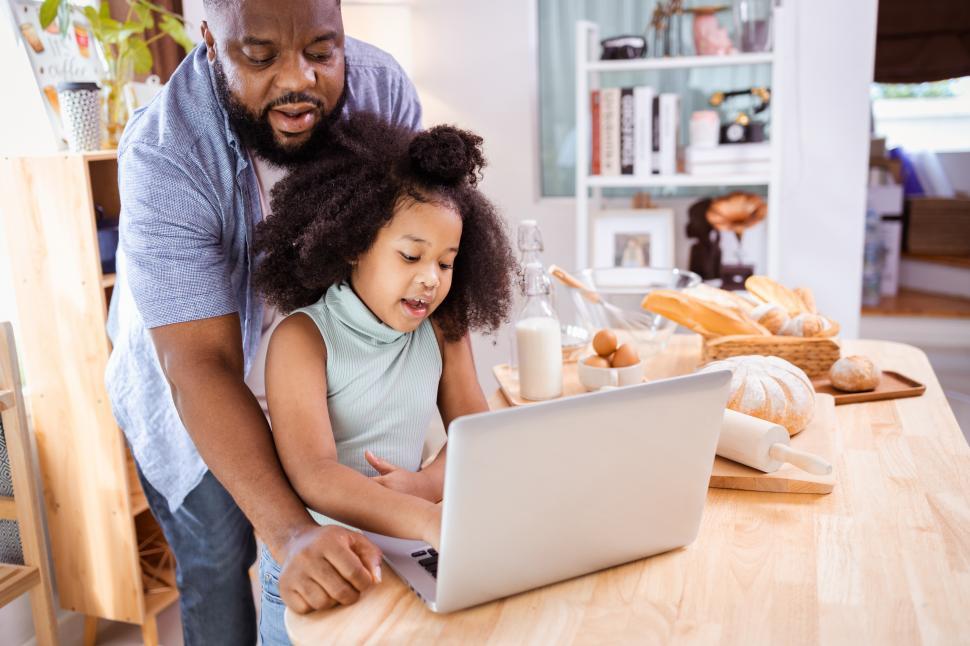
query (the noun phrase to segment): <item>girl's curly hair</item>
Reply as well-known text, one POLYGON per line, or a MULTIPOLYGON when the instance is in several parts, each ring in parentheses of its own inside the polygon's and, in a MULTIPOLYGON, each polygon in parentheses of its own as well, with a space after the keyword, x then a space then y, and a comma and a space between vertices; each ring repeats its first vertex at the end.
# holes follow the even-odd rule
POLYGON ((458 255, 454 261, 451 291, 432 315, 448 340, 458 340, 470 330, 493 332, 506 320, 512 300, 512 280, 516 265, 502 219, 476 186, 485 163, 479 135, 446 125, 419 132, 391 125, 375 114, 357 113, 334 124, 326 154, 294 170, 272 190, 271 216, 256 227, 255 250, 260 259, 254 274, 255 288, 284 313, 316 302, 330 286, 350 278, 352 262, 371 247, 381 227, 388 225, 396 210, 410 201, 439 204, 458 212, 463 223, 458 255))

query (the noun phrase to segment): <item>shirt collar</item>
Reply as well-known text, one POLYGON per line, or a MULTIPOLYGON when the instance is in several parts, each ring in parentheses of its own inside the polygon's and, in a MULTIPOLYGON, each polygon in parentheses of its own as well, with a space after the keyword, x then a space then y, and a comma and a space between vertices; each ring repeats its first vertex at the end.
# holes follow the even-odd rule
POLYGON ((335 318, 347 327, 355 336, 373 345, 384 345, 393 344, 406 338, 409 333, 399 331, 385 324, 376 317, 357 295, 347 281, 334 285, 329 288, 325 296, 325 304, 335 318))

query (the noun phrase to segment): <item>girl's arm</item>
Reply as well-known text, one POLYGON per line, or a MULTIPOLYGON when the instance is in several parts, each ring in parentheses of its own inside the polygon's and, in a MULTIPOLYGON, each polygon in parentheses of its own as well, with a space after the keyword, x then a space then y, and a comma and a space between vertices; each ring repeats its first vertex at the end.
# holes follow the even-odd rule
POLYGON ((319 330, 308 316, 300 314, 286 318, 275 330, 269 345, 266 367, 266 388, 274 441, 283 467, 295 490, 308 507, 335 519, 361 529, 397 537, 423 540, 437 547, 440 530, 440 508, 426 500, 387 488, 351 468, 339 463, 327 406, 326 347, 319 330))
MULTIPOLYGON (((446 430, 455 418, 469 414, 488 411, 488 404, 477 379, 469 334, 454 343, 445 340, 436 323, 432 322, 441 351, 443 364, 438 393, 438 406, 446 430)), ((387 487, 423 497, 433 502, 440 501, 442 497, 447 449, 446 445, 431 464, 417 473, 407 471, 368 453, 366 458, 382 474, 374 479, 387 487)))

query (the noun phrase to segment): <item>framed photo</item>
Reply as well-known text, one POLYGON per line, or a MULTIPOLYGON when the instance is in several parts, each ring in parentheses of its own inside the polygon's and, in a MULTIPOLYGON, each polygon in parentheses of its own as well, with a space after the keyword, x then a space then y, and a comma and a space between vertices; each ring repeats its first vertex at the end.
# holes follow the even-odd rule
POLYGON ((660 208, 619 210, 603 211, 593 219, 593 247, 591 255, 594 267, 674 267, 674 214, 672 209, 660 208))

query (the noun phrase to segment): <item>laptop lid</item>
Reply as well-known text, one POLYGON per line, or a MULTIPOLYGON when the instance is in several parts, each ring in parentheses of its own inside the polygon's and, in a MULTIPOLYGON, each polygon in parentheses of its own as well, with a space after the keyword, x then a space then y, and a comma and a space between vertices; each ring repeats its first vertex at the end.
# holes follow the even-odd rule
POLYGON ((449 433, 441 543, 434 609, 440 612, 456 610, 686 545, 697 536, 730 382, 730 372, 723 371, 671 379, 459 418, 452 422, 449 433))

